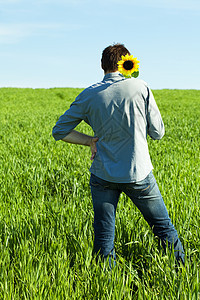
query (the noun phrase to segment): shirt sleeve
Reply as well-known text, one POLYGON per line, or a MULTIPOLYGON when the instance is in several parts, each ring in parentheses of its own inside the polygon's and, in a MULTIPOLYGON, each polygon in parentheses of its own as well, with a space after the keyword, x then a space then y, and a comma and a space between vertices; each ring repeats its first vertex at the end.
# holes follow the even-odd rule
POLYGON ((52 134, 55 140, 57 141, 62 139, 72 131, 82 120, 86 120, 87 123, 87 118, 83 112, 83 104, 78 96, 75 101, 71 104, 70 108, 62 115, 59 118, 59 119, 54 127, 53 126, 52 134))
POLYGON ((152 91, 147 87, 148 92, 147 99, 147 104, 146 102, 147 108, 147 132, 152 139, 157 140, 161 139, 164 135, 165 131, 164 124, 159 110, 153 95, 152 91))

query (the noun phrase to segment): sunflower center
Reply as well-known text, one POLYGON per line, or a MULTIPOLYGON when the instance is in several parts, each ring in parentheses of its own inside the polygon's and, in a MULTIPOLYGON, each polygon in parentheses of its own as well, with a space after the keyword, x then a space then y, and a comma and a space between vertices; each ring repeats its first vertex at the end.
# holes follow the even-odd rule
POLYGON ((127 70, 131 70, 132 69, 134 65, 132 61, 128 60, 124 62, 123 65, 124 69, 127 70))

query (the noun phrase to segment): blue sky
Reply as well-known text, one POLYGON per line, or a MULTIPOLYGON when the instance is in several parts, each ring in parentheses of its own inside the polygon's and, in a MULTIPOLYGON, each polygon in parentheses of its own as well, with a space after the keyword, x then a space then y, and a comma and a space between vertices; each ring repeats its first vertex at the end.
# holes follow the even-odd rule
POLYGON ((170 88, 185 89, 200 89, 200 0, 140 0, 136 1, 106 0, 39 0, 0 0, 0 87, 26 87, 39 88, 62 87, 86 87, 103 79, 103 73, 100 66, 102 50, 109 45, 117 42, 125 44, 131 53, 140 60, 140 78, 146 81, 152 89, 170 88))

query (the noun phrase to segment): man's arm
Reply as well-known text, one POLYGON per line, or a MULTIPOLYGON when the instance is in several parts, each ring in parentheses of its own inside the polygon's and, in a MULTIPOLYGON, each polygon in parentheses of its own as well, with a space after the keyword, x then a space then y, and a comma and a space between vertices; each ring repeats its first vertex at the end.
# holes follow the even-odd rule
POLYGON ((149 135, 152 139, 157 140, 161 139, 164 136, 165 130, 161 115, 155 100, 151 90, 149 89, 148 88, 147 107, 147 115, 148 133, 149 135))
POLYGON ((98 141, 98 137, 94 137, 87 135, 84 134, 74 130, 73 130, 61 140, 64 140, 62 141, 69 143, 82 145, 89 146, 91 150, 91 158, 89 159, 93 160, 95 156, 97 151, 96 142, 98 141))

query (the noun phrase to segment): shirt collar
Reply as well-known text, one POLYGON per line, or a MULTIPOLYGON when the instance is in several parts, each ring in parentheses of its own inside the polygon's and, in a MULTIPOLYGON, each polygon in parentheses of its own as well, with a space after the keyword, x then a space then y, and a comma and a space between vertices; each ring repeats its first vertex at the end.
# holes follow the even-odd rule
POLYGON ((113 73, 109 73, 104 76, 103 80, 110 80, 108 79, 118 80, 124 78, 124 77, 121 73, 117 72, 111 72, 113 73))

